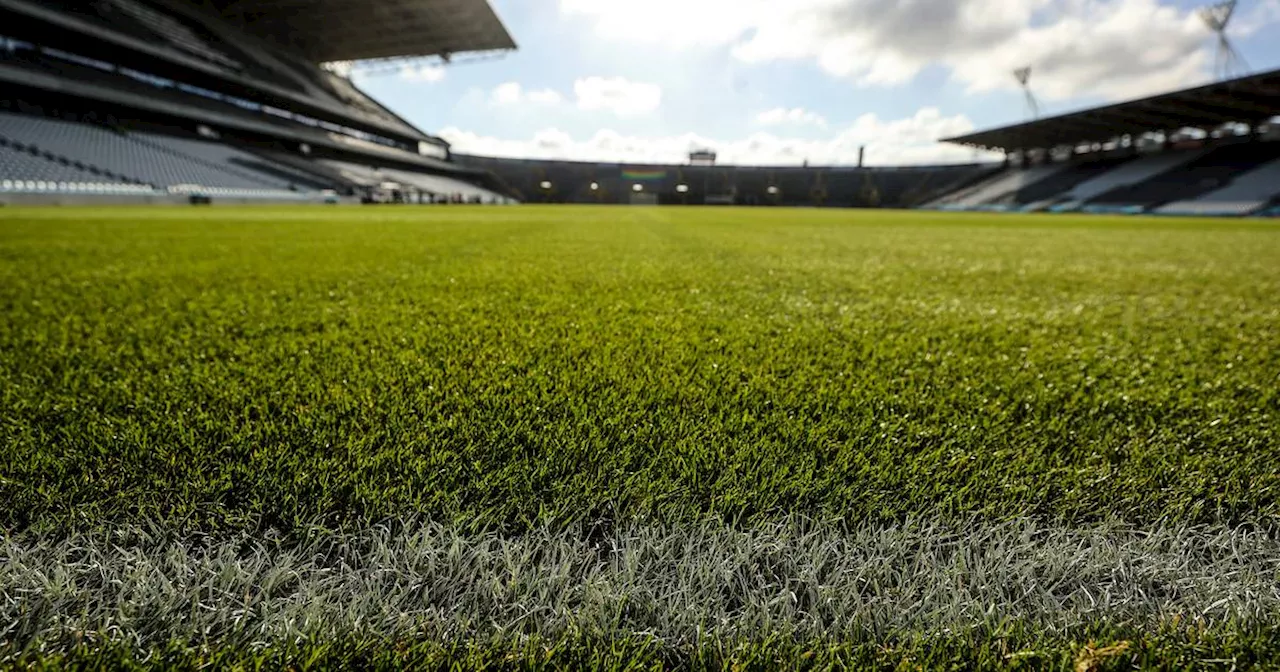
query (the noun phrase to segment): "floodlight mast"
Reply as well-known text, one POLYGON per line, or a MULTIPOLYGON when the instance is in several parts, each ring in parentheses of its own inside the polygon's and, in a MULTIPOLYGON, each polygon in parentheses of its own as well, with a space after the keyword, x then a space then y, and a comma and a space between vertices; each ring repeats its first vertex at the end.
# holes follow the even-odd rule
POLYGON ((1215 59, 1215 75, 1218 79, 1223 80, 1247 74, 1249 70, 1248 64, 1232 43, 1227 32, 1238 4, 1238 0, 1223 0, 1214 4, 1201 8, 1198 13, 1203 22, 1213 31, 1217 38, 1217 49, 1215 59))
POLYGON ((1030 81, 1032 72, 1032 68, 1028 66, 1014 71, 1014 76, 1023 90, 1029 114, 1032 119, 1037 119, 1040 115, 1040 110, 1039 105, 1030 87, 1030 81))

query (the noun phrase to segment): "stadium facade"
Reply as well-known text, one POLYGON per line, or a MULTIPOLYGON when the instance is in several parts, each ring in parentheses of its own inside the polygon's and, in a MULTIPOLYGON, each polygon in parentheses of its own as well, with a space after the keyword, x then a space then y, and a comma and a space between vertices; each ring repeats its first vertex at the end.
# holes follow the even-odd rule
POLYGON ((962 136, 947 141, 1006 154, 1001 163, 897 168, 718 166, 694 155, 685 166, 526 160, 454 155, 448 143, 408 123, 323 63, 500 52, 517 46, 486 0, 380 0, 370 3, 276 0, 0 0, 0 203, 153 202, 331 202, 490 203, 533 202, 850 207, 923 207, 953 210, 1095 212, 1227 215, 1275 214, 1280 206, 1280 149, 1271 121, 1280 111, 1280 72, 1263 73, 1203 87, 962 136))

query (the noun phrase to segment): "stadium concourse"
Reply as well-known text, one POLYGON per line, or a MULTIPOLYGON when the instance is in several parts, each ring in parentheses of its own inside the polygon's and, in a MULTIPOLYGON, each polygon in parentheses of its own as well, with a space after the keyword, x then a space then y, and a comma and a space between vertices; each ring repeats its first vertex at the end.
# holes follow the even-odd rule
POLYGON ((290 202, 723 204, 780 206, 928 208, 954 210, 1254 215, 1280 213, 1280 144, 1271 120, 1280 110, 1280 72, 1263 73, 1194 89, 953 138, 949 142, 1006 153, 1003 163, 898 168, 854 166, 746 167, 691 161, 689 165, 636 165, 455 156, 447 142, 414 127, 321 63, 505 51, 517 46, 485 0, 397 0, 366 7, 324 0, 302 15, 273 0, 193 2, 178 0, 0 0, 0 80, 7 92, 0 104, 0 203, 207 203, 290 202))

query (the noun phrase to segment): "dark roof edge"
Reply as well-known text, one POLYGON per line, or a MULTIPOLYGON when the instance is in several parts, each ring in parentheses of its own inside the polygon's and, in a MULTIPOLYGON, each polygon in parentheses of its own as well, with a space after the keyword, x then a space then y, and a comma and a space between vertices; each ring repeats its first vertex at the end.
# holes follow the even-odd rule
MULTIPOLYGON (((1224 89, 1228 90, 1267 79, 1280 77, 1280 69, 1276 69, 1206 84, 1192 88, 1163 93, 1132 100, 1073 111, 1035 120, 988 129, 950 138, 946 138, 939 141, 953 144, 970 145, 980 138, 1003 133, 1013 133, 1041 127, 1048 127, 1057 123, 1081 118, 1090 115, 1112 112, 1122 112, 1129 108, 1136 109, 1150 104, 1187 98, 1193 98, 1200 94, 1224 89)), ((1194 121, 1188 120, 1187 126, 1195 126, 1194 121)))

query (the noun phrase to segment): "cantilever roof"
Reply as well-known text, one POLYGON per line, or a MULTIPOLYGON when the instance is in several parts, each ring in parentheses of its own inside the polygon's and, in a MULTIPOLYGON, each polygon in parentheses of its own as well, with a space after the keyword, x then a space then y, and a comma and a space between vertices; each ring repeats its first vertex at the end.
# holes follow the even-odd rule
POLYGON ((253 35, 296 50, 314 62, 320 62, 444 55, 467 52, 515 49, 515 42, 486 0, 212 0, 211 5, 227 20, 253 35))
POLYGON ((1015 151, 1051 148, 1109 141, 1120 136, 1192 128, 1210 129, 1229 123, 1256 123, 1280 115, 1280 69, 1190 89, 984 131, 944 140, 946 142, 993 150, 1015 151))

